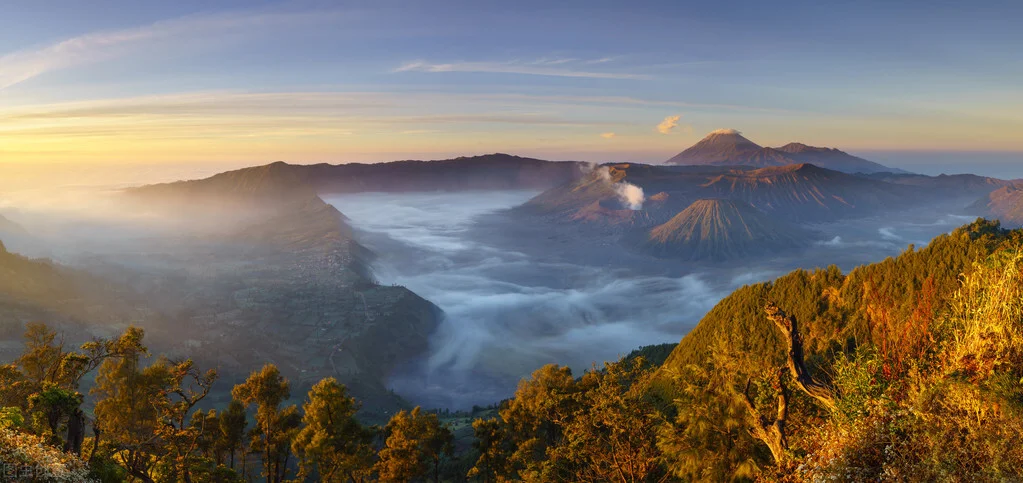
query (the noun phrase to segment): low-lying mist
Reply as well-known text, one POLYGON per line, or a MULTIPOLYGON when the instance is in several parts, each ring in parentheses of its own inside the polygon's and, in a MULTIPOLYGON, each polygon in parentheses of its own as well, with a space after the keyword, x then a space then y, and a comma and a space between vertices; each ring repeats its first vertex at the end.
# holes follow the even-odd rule
POLYGON ((402 285, 440 306, 447 316, 432 337, 429 357, 394 374, 390 387, 420 405, 455 408, 491 403, 511 395, 518 380, 545 363, 569 364, 578 374, 592 364, 615 359, 642 345, 679 341, 712 306, 740 285, 772 279, 792 269, 837 264, 844 270, 900 253, 909 243, 924 245, 932 238, 969 221, 970 217, 947 215, 955 207, 937 207, 932 213, 915 213, 814 226, 827 240, 793 257, 721 266, 692 265, 637 257, 610 262, 607 255, 621 256, 622 247, 597 247, 569 227, 558 248, 542 227, 521 227, 528 219, 500 215, 530 198, 535 192, 511 191, 476 193, 391 194, 373 193, 324 197, 352 220, 360 241, 379 255, 372 268, 380 283, 402 285))
POLYGON ((521 204, 537 193, 514 191, 508 192, 397 195, 393 194, 366 194, 326 197, 361 231, 360 240, 380 256, 372 269, 381 283, 403 285, 441 307, 447 315, 432 339, 429 359, 394 376, 391 387, 418 403, 432 406, 455 407, 494 402, 510 395, 517 380, 546 363, 568 364, 579 372, 594 363, 617 358, 642 345, 677 341, 724 295, 731 284, 711 283, 703 273, 691 273, 676 277, 645 274, 633 270, 563 261, 535 254, 544 251, 544 239, 511 239, 497 246, 481 239, 475 227, 476 217, 521 204))
MULTIPOLYGON (((641 345, 679 341, 722 298, 740 285, 769 280, 791 270, 836 264, 844 270, 900 253, 911 243, 921 247, 937 236, 972 220, 954 203, 911 212, 809 226, 821 234, 820 241, 804 251, 776 258, 708 265, 659 260, 636 254, 606 238, 590 236, 584 227, 551 223, 508 212, 537 194, 533 191, 492 191, 486 192, 395 194, 370 193, 323 197, 349 218, 360 242, 377 254, 371 269, 379 283, 403 285, 442 308, 446 316, 431 337, 429 355, 396 371, 389 382, 391 388, 419 405, 456 408, 493 403, 512 394, 517 381, 545 363, 569 364, 578 374, 592 364, 619 358, 641 345)), ((115 189, 78 188, 0 194, 0 213, 23 227, 28 234, 2 240, 12 252, 47 258, 103 276, 114 276, 152 307, 172 315, 184 310, 221 311, 221 299, 234 300, 233 293, 254 280, 234 281, 260 262, 222 236, 262 217, 249 213, 181 208, 168 213, 140 210, 115 189)), ((242 342, 216 335, 221 346, 249 350, 242 342)), ((259 283, 259 291, 274 296, 274 277, 259 283)), ((222 328, 216 325, 196 335, 208 339, 222 328)), ((166 347, 182 342, 169 330, 166 347)))

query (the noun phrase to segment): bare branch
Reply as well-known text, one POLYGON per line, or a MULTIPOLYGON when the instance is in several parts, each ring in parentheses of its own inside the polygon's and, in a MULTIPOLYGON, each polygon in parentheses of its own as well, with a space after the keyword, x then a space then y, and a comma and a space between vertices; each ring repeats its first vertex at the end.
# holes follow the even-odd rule
POLYGON ((787 364, 797 386, 808 395, 830 410, 834 410, 836 406, 834 392, 831 387, 813 378, 805 364, 802 337, 799 331, 796 319, 788 315, 773 302, 769 302, 765 307, 767 318, 777 326, 782 332, 788 347, 787 364))

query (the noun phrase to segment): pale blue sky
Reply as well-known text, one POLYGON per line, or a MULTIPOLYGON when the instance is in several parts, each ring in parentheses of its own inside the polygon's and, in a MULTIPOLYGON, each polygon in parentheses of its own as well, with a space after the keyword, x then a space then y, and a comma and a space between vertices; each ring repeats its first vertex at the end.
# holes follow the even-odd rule
MULTIPOLYGON (((558 159, 661 161, 718 127, 738 128, 760 144, 776 145, 795 140, 865 153, 931 150, 996 152, 1000 164, 1012 163, 1023 148, 1023 61, 1022 2, 802 2, 757 2, 491 2, 245 2, 7 1, 0 17, 0 162, 52 161, 257 162, 278 159, 299 162, 428 158, 501 151, 558 159), (654 127, 670 116, 680 116, 676 127, 663 134, 654 127)), ((908 156, 907 164, 926 164, 926 159, 908 156)))

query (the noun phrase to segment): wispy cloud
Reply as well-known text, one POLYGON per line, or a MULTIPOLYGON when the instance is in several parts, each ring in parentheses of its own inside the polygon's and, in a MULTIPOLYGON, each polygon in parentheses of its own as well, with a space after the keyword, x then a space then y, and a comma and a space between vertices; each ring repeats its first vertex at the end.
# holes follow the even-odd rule
MULTIPOLYGON (((563 59, 540 59, 533 61, 478 62, 434 63, 423 61, 409 62, 397 68, 392 72, 416 72, 449 73, 455 72, 470 73, 495 73, 542 76, 607 79, 646 80, 652 79, 649 75, 632 73, 588 70, 580 67, 595 62, 570 58, 563 59)), ((611 62, 611 58, 597 60, 601 63, 611 62)))
POLYGON ((300 92, 254 93, 227 91, 208 91, 188 93, 24 106, 0 110, 0 136, 17 136, 23 140, 32 138, 40 143, 56 138, 112 137, 142 134, 164 138, 172 136, 242 136, 254 133, 281 135, 283 126, 293 126, 287 134, 332 135, 371 131, 410 134, 439 133, 440 126, 500 124, 531 126, 590 127, 609 125, 584 115, 566 115, 547 110, 524 111, 522 103, 484 102, 458 96, 405 93, 353 92, 300 92))
POLYGON ((232 31, 257 32, 268 27, 325 20, 338 12, 287 12, 254 12, 249 11, 184 17, 132 28, 94 32, 71 38, 52 44, 0 55, 0 91, 46 73, 104 61, 133 53, 146 51, 154 42, 169 41, 188 43, 207 36, 221 36, 232 31))
POLYGON ((616 137, 616 133, 612 132, 604 132, 606 133, 601 133, 600 136, 601 137, 605 139, 611 139, 615 137, 616 137))
POLYGON ((666 116, 656 127, 657 131, 663 134, 668 134, 676 127, 681 116, 680 115, 666 116))

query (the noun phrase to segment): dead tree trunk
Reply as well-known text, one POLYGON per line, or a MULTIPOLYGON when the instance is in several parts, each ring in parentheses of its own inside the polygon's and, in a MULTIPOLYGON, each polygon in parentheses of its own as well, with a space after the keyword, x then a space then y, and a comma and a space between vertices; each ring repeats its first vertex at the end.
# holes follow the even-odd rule
POLYGON ((93 444, 89 456, 86 461, 92 463, 95 456, 97 449, 99 445, 102 432, 98 419, 93 419, 92 424, 92 428, 94 435, 93 444))
POLYGON ((777 412, 773 419, 763 417, 757 409, 755 403, 749 393, 750 381, 748 381, 742 395, 742 400, 746 408, 746 421, 753 437, 761 441, 767 445, 774 459, 776 464, 780 465, 786 458, 787 444, 785 433, 785 422, 787 417, 788 399, 788 392, 781 373, 785 371, 780 369, 777 380, 778 385, 777 412))
POLYGON ((788 347, 787 364, 796 385, 808 395, 830 410, 834 410, 836 406, 834 393, 831 387, 813 378, 805 364, 802 337, 798 329, 796 318, 788 315, 774 303, 768 303, 765 308, 767 318, 775 324, 782 332, 786 343, 788 347))
POLYGON ((70 452, 76 455, 80 455, 84 438, 85 424, 85 418, 84 414, 80 408, 75 408, 69 417, 67 424, 66 443, 65 441, 64 452, 70 452))

